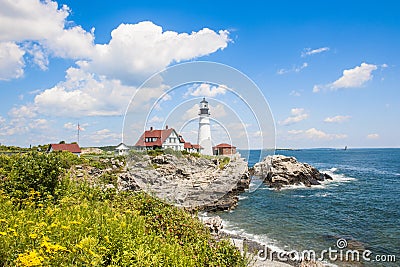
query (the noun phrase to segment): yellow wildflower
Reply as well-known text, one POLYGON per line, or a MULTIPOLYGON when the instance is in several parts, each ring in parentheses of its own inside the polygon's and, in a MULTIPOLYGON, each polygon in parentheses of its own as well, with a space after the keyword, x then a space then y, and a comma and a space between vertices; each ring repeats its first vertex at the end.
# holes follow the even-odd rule
POLYGON ((43 257, 34 250, 32 251, 21 254, 18 255, 17 261, 17 265, 20 266, 24 266, 28 267, 35 266, 40 266, 44 260, 43 257))
POLYGON ((57 253, 59 251, 67 251, 67 248, 62 246, 58 244, 53 244, 47 241, 48 240, 47 238, 42 242, 41 247, 45 248, 45 251, 48 253, 52 253, 50 254, 57 253))
POLYGON ((70 226, 63 226, 65 225, 61 226, 61 229, 65 230, 69 230, 70 228, 70 226))
POLYGON ((0 223, 4 223, 2 222, 7 223, 7 220, 5 219, 0 219, 0 223))
POLYGON ((6 236, 8 234, 5 232, 0 232, 0 236, 6 236))
POLYGON ((41 222, 36 225, 39 227, 47 227, 47 223, 43 222, 41 222))
POLYGON ((29 236, 31 239, 35 239, 39 236, 38 235, 34 233, 30 233, 32 234, 29 234, 29 236))

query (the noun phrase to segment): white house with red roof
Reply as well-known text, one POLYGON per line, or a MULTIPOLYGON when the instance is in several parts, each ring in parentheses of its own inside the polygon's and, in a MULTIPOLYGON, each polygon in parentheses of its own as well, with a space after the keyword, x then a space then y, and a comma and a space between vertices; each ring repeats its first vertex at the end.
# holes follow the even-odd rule
POLYGON ((79 157, 81 153, 81 149, 77 143, 73 143, 71 144, 50 144, 48 149, 47 152, 60 151, 68 151, 78 156, 79 157))
POLYGON ((152 127, 144 132, 136 143, 135 145, 136 149, 141 150, 158 149, 156 148, 165 149, 170 148, 176 151, 180 151, 184 150, 184 145, 185 141, 183 140, 182 136, 177 133, 173 128, 166 127, 166 128, 162 130, 157 130, 152 127))
POLYGON ((185 142, 184 144, 184 148, 187 152, 192 153, 202 153, 202 152, 204 148, 197 144, 192 144, 189 142, 185 142))

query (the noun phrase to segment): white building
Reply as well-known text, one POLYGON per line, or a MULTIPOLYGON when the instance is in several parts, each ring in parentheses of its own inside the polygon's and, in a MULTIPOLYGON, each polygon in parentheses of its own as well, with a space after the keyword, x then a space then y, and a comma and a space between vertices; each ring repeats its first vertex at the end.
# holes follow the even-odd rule
POLYGON ((211 133, 209 116, 210 116, 208 104, 204 97, 203 99, 200 103, 199 122, 198 139, 198 144, 203 148, 202 153, 202 154, 209 155, 213 155, 211 137, 211 133))
POLYGON ((120 143, 115 149, 116 153, 121 156, 127 155, 129 154, 129 150, 130 150, 128 146, 127 147, 124 143, 120 143))
POLYGON ((182 137, 172 128, 168 128, 166 125, 166 128, 162 130, 155 130, 151 126, 150 130, 146 130, 141 136, 135 145, 136 149, 141 150, 146 150, 159 148, 164 149, 170 148, 176 151, 180 151, 184 150, 184 141, 182 137))

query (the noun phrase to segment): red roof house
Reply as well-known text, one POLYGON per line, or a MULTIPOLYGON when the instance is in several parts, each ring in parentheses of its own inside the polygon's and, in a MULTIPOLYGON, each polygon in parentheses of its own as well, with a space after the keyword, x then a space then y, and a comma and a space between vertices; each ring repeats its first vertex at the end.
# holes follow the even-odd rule
POLYGON ((189 142, 185 142, 184 144, 184 148, 187 152, 192 153, 194 152, 201 153, 201 150, 204 148, 197 144, 192 144, 189 142))
POLYGON ((166 128, 162 130, 156 130, 151 127, 150 130, 146 130, 140 137, 138 141, 136 142, 135 147, 138 149, 143 150, 161 148, 163 149, 170 148, 174 150, 181 151, 184 149, 184 141, 181 135, 178 134, 173 128, 169 128, 166 125, 166 128))
POLYGON ((78 144, 76 143, 72 143, 74 144, 50 144, 49 149, 48 147, 48 152, 57 151, 68 151, 79 156, 80 156, 81 150, 78 144))
POLYGON ((227 155, 236 154, 236 147, 226 143, 222 143, 218 145, 213 147, 213 151, 215 155, 227 155))

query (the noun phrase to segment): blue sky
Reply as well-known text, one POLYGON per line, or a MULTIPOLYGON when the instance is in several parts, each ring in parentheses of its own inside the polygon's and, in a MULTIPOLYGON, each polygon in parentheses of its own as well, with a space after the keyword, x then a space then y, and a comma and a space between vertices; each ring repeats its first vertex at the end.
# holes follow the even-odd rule
MULTIPOLYGON (((154 73, 178 63, 199 60, 212 61, 225 64, 241 71, 256 83, 268 102, 276 124, 276 146, 295 148, 322 147, 399 147, 400 85, 400 5, 395 1, 335 1, 325 6, 319 1, 248 1, 240 3, 228 1, 204 1, 197 3, 186 1, 95 1, 71 1, 43 2, 36 0, 10 1, 0 0, 0 144, 26 146, 63 141, 76 141, 76 131, 78 120, 82 129, 80 142, 82 146, 117 145, 121 140, 123 116, 130 99, 142 82, 154 73)), ((195 108, 195 103, 201 95, 225 102, 225 106, 218 106, 218 101, 213 103, 216 113, 231 119, 229 109, 237 102, 227 93, 218 93, 218 87, 197 84, 198 88, 190 87, 179 89, 164 102, 165 109, 160 108, 153 123, 166 124, 165 110, 193 97, 193 104, 179 113, 186 118, 195 108)), ((143 99, 143 105, 153 102, 166 88, 147 88, 148 99, 143 99)), ((248 116, 248 122, 242 123, 249 133, 247 139, 258 136, 248 116)), ((194 125, 185 130, 189 141, 195 142, 194 125)), ((226 141, 224 134, 219 135, 215 127, 216 142, 226 141)), ((239 127, 231 132, 242 131, 239 127)), ((241 147, 240 141, 232 140, 241 147)))

